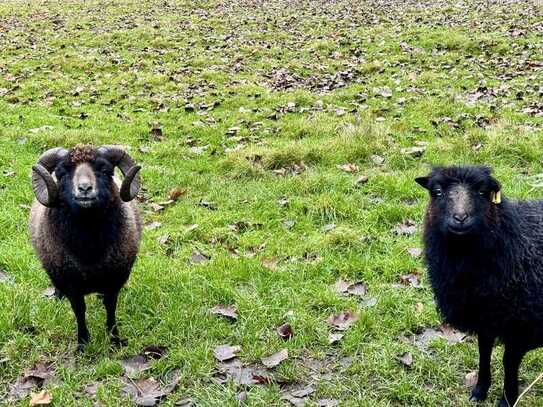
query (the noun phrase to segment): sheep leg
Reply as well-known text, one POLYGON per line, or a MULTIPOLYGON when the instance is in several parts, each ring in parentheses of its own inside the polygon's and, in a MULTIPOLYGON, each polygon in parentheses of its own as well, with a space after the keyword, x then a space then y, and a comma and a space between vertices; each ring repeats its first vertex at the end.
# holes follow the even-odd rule
POLYGON ((478 382, 471 392, 470 401, 481 402, 486 399, 491 382, 491 371, 490 367, 492 351, 495 339, 494 337, 482 334, 478 334, 479 360, 478 382))
POLYGON ((506 342, 503 360, 504 370, 504 385, 502 397, 498 404, 499 407, 506 407, 513 406, 517 400, 518 396, 518 373, 521 362, 526 352, 516 344, 507 344, 506 342))
POLYGON ((106 325, 111 338, 112 343, 117 346, 125 346, 127 343, 126 339, 120 338, 117 325, 116 318, 116 311, 118 296, 118 292, 119 291, 115 292, 104 294, 103 299, 103 303, 105 307, 107 316, 107 320, 106 325))
POLYGON ((90 338, 89 332, 87 328, 85 317, 86 308, 85 299, 83 295, 78 295, 76 296, 69 296, 69 300, 74 313, 76 318, 78 330, 77 336, 78 346, 78 351, 82 351, 85 345, 89 342, 90 338))

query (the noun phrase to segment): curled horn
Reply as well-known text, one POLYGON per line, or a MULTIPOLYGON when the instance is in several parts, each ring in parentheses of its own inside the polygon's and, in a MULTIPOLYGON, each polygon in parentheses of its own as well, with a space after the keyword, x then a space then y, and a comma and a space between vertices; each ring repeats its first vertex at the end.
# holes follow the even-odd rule
POLYGON ((124 179, 121 185, 120 194, 121 199, 126 202, 133 200, 135 198, 139 191, 141 183, 139 175, 140 166, 135 164, 134 160, 130 156, 122 147, 114 145, 106 145, 98 148, 98 153, 120 169, 124 176, 124 179))
POLYGON ((70 153, 65 148, 57 147, 48 150, 41 155, 37 163, 32 168, 32 187, 38 201, 43 205, 49 207, 53 207, 57 204, 58 196, 58 187, 52 175, 59 161, 66 157, 70 153))

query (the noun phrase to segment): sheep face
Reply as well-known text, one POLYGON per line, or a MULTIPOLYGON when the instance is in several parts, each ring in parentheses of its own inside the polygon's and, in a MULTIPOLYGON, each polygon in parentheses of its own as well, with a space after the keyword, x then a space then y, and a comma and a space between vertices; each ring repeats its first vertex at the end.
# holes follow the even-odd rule
POLYGON ((139 171, 141 167, 135 164, 132 158, 120 146, 102 146, 98 148, 85 145, 79 145, 70 150, 58 147, 49 150, 44 153, 33 167, 32 184, 37 199, 43 206, 52 207, 61 205, 74 210, 105 208, 108 204, 118 197, 125 202, 131 201, 138 193, 140 186, 139 171), (113 178, 115 166, 119 167, 124 176, 124 179, 118 190, 113 178))
POLYGON ((64 160, 57 165, 55 172, 57 179, 59 194, 59 200, 74 211, 86 209, 99 209, 107 207, 108 203, 112 200, 113 196, 114 180, 113 182, 114 168, 109 161, 99 157, 97 157, 92 160, 78 163, 68 159, 64 160))
POLYGON ((492 177, 490 168, 481 166, 472 166, 470 167, 435 167, 428 176, 416 178, 416 182, 429 191, 430 199, 427 215, 427 222, 436 227, 445 235, 470 235, 484 233, 487 229, 488 223, 495 205, 499 204, 500 183, 492 177))

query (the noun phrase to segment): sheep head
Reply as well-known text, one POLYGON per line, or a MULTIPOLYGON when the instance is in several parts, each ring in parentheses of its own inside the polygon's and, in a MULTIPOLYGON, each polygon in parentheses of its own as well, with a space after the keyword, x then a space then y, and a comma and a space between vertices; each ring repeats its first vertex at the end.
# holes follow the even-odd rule
POLYGON ((124 176, 119 192, 121 200, 127 202, 135 198, 140 188, 140 181, 139 172, 141 167, 137 165, 127 152, 119 146, 107 145, 96 148, 88 145, 79 145, 69 150, 59 147, 51 149, 42 154, 37 163, 32 168, 32 186, 37 199, 42 205, 49 207, 56 207, 61 200, 82 208, 92 207, 110 199, 113 181, 114 167, 118 167, 124 176))
POLYGON ((435 167, 428 176, 416 178, 416 182, 429 191, 430 197, 426 221, 432 225, 438 226, 444 234, 463 235, 483 233, 491 223, 496 211, 496 206, 501 204, 500 183, 491 174, 492 170, 488 167, 482 166, 455 166, 451 167, 435 167))

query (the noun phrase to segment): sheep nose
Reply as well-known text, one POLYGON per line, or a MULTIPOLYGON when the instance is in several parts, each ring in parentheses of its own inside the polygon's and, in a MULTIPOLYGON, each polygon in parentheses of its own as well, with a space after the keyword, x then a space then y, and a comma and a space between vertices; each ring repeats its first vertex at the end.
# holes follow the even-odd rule
POLYGON ((458 222, 459 223, 464 223, 468 217, 468 214, 466 213, 458 213, 453 215, 454 220, 458 222))
POLYGON ((90 183, 86 182, 85 182, 78 184, 78 191, 83 194, 87 194, 92 191, 93 187, 90 183))

